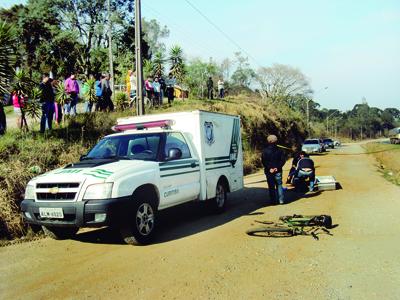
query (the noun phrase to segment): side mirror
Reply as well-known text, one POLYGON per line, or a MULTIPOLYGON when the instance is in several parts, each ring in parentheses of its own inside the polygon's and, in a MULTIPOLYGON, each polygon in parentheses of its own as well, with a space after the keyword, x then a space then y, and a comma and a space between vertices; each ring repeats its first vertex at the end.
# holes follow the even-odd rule
POLYGON ((85 159, 87 156, 88 155, 81 155, 79 160, 81 161, 85 159))
POLYGON ((169 161, 170 160, 180 159, 182 156, 182 151, 178 148, 170 148, 168 152, 168 157, 165 159, 169 161))

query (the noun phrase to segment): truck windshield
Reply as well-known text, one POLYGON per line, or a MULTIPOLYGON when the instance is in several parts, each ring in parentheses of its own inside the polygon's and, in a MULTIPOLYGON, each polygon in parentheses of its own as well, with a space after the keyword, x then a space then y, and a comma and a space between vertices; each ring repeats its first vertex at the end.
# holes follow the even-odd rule
POLYGON ((103 139, 93 148, 89 152, 83 159, 109 159, 113 158, 118 159, 132 159, 156 161, 161 139, 161 133, 150 133, 148 134, 135 134, 111 136, 103 139))

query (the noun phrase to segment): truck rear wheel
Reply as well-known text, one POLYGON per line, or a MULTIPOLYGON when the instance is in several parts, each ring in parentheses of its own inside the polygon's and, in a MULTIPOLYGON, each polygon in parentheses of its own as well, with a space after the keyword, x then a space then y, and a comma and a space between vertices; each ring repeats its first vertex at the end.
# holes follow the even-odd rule
POLYGON ((132 245, 142 245, 150 243, 154 236, 156 221, 156 208, 152 201, 142 199, 135 204, 134 211, 133 219, 125 220, 124 224, 120 228, 120 232, 121 236, 126 243, 132 245))
POLYGON ((70 227, 58 227, 42 226, 42 228, 45 234, 51 238, 57 240, 61 240, 68 239, 72 238, 76 234, 79 229, 80 228, 70 227))
POLYGON ((226 185, 224 181, 220 179, 217 184, 215 198, 213 198, 210 202, 212 210, 216 213, 221 213, 226 210, 227 196, 227 189, 226 185))

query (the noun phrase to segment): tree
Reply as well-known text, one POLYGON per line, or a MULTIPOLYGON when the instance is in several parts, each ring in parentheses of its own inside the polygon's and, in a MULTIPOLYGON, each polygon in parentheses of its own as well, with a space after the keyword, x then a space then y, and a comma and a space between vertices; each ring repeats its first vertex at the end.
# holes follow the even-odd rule
POLYGON ((272 102, 280 101, 290 105, 291 99, 296 95, 303 95, 304 97, 311 93, 309 82, 305 75, 298 69, 287 65, 275 64, 271 67, 263 67, 258 70, 257 79, 261 87, 260 92, 261 96, 268 99, 272 102))
POLYGON ((142 29, 144 33, 144 39, 147 43, 149 46, 148 52, 149 51, 148 55, 151 56, 155 53, 165 52, 166 48, 165 49, 165 44, 161 42, 161 39, 165 38, 169 36, 169 30, 166 26, 162 26, 154 19, 148 20, 150 21, 144 20, 142 22, 142 29))
POLYGON ((220 65, 220 72, 225 81, 228 81, 230 78, 231 74, 231 70, 233 62, 228 58, 224 58, 220 65))
POLYGON ((214 79, 218 76, 219 70, 217 64, 211 60, 207 63, 203 61, 199 58, 195 58, 189 62, 186 68, 185 84, 187 85, 191 94, 196 95, 200 98, 204 98, 204 93, 206 82, 208 77, 213 77, 214 79))
POLYGON ((160 50, 156 52, 153 58, 153 71, 155 75, 161 77, 164 73, 164 65, 166 61, 166 59, 163 52, 160 50))
POLYGON ((178 45, 174 45, 170 50, 169 56, 170 66, 170 71, 176 79, 180 82, 182 82, 186 73, 184 60, 182 48, 178 45))
POLYGON ((3 94, 8 93, 9 89, 10 82, 12 78, 13 74, 13 65, 15 62, 15 50, 12 46, 16 39, 16 33, 13 27, 5 22, 1 22, 0 25, 0 134, 4 133, 6 129, 6 117, 4 111, 2 99, 3 94))
POLYGON ((236 52, 235 55, 235 59, 237 66, 236 70, 234 72, 231 77, 233 86, 235 86, 240 89, 249 89, 252 82, 255 77, 255 73, 253 69, 251 68, 247 57, 242 56, 241 52, 236 52))

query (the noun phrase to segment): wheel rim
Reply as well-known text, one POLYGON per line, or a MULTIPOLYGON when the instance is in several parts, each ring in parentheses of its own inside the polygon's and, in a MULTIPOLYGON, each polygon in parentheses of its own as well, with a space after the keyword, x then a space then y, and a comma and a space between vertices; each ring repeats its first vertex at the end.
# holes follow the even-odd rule
POLYGON ((150 204, 146 203, 142 203, 139 207, 136 214, 136 222, 137 228, 140 234, 144 236, 145 236, 149 235, 152 231, 154 227, 154 213, 153 209, 150 204))
POLYGON ((216 194, 216 203, 218 207, 222 207, 224 205, 225 201, 225 194, 224 187, 220 184, 217 185, 216 194))

